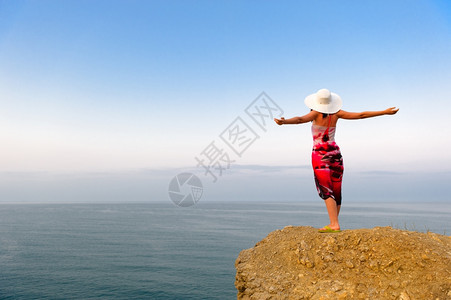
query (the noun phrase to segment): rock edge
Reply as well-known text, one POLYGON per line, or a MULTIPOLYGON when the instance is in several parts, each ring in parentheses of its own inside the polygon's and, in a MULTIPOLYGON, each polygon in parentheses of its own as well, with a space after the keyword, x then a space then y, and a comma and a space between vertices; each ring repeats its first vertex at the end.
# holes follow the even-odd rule
POLYGON ((241 251, 235 263, 236 271, 235 285, 238 291, 236 299, 390 299, 451 299, 451 237, 429 232, 425 233, 394 229, 390 227, 377 227, 369 229, 345 230, 339 233, 319 233, 314 227, 301 227, 288 226, 281 230, 275 230, 252 248, 241 251))

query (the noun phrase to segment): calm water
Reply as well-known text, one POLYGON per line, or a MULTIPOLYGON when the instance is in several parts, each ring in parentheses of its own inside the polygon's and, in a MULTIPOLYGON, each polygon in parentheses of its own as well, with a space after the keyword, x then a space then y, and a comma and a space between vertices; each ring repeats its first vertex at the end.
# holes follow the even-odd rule
MULTIPOLYGON (((251 247, 273 230, 289 225, 309 225, 317 227, 327 224, 327 215, 322 203, 260 203, 254 202, 200 203, 190 208, 178 208, 168 201, 163 203, 128 204, 0 204, 0 299, 86 299, 95 298, 118 299, 236 299, 234 262, 240 251, 251 247)), ((342 211, 341 220, 343 229, 368 228, 376 226, 392 226, 397 228, 451 234, 451 204, 416 204, 412 205, 391 203, 374 205, 366 204, 347 204, 342 211)))

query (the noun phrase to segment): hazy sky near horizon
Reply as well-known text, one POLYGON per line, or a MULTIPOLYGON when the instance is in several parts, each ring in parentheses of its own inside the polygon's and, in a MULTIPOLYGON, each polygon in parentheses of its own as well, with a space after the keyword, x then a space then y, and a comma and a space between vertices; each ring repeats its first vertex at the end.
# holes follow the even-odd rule
MULTIPOLYGON (((341 96, 347 111, 379 110, 394 106, 401 108, 397 115, 357 121, 340 121, 336 137, 344 155, 346 172, 352 174, 404 174, 402 181, 406 188, 412 175, 418 183, 422 174, 431 181, 431 174, 438 174, 442 182, 451 178, 451 133, 448 115, 451 109, 451 4, 446 0, 420 1, 201 1, 0 1, 0 174, 9 183, 3 183, 3 199, 13 199, 19 189, 33 191, 41 180, 54 185, 62 178, 47 174, 87 174, 107 173, 116 174, 146 170, 144 174, 162 178, 162 185, 176 171, 196 167, 195 158, 239 116, 246 118, 245 108, 264 91, 282 110, 286 118, 307 113, 303 98, 321 88, 327 88, 341 96)), ((289 168, 274 176, 289 178, 297 175, 288 169, 292 166, 309 167, 312 141, 309 124, 280 127, 272 123, 263 131, 255 129, 260 137, 241 157, 233 156, 236 166, 280 166, 289 168)), ((236 190, 244 190, 244 178, 261 174, 244 171, 236 178, 236 190)), ((126 189, 127 175, 108 180, 126 189)), ((74 183, 70 175, 68 190, 84 187, 74 183)), ((236 167, 235 173, 246 168, 236 167)))

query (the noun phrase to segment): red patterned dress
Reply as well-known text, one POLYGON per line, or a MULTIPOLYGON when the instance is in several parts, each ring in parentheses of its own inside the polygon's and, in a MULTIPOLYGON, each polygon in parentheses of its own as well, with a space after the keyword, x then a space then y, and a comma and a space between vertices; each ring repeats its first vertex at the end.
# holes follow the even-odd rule
POLYGON ((325 200, 330 197, 334 199, 337 203, 337 205, 341 205, 341 194, 342 178, 344 169, 342 156, 339 148, 334 139, 336 127, 330 127, 331 116, 329 114, 329 123, 327 127, 324 126, 312 125, 313 146, 312 157, 312 164, 314 172, 315 182, 318 193, 321 198, 325 200))

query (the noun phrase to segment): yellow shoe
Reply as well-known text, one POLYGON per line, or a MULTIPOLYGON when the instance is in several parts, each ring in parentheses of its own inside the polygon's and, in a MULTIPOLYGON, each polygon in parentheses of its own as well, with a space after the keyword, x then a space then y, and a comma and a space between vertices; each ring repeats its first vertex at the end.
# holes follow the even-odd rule
POLYGON ((319 233, 337 233, 342 231, 340 230, 335 230, 331 228, 328 226, 324 226, 324 228, 318 230, 319 233))

